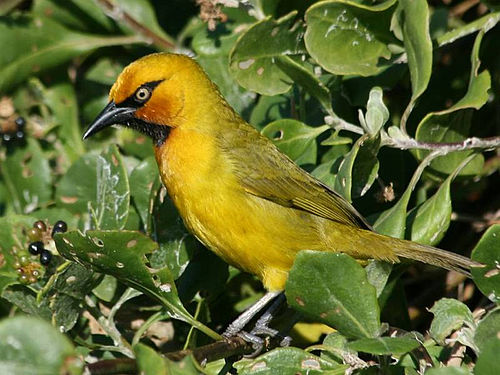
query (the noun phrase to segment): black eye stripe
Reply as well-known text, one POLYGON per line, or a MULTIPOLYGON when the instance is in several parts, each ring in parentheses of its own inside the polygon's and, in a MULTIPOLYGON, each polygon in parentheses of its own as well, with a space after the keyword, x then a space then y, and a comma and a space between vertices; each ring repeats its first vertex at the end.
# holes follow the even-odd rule
POLYGON ((158 80, 154 81, 148 82, 144 84, 137 88, 135 92, 126 99, 120 103, 117 103, 117 106, 122 107, 127 107, 138 108, 145 104, 150 98, 153 91, 160 83, 165 80, 158 80), (140 100, 136 97, 139 90, 147 88, 150 94, 144 100, 140 100))

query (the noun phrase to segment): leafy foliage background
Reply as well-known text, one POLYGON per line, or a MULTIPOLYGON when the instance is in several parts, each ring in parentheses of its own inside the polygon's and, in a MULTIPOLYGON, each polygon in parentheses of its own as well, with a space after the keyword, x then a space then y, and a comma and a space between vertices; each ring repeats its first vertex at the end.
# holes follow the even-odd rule
MULTIPOLYGON (((496 1, 458 1, 390 0, 385 2, 252 0, 246 1, 50 0, 8 0, 0 3, 0 127, 2 132, 0 190, 0 373, 21 374, 94 373, 194 374, 198 373, 327 374, 419 374, 499 374, 497 356, 500 351, 500 260, 499 191, 500 57, 498 49, 500 15, 496 1), (237 339, 230 348, 218 335, 233 318, 265 293, 257 280, 223 263, 187 232, 160 183, 149 139, 122 128, 107 131, 85 143, 80 139, 84 129, 107 103, 107 92, 122 68, 137 58, 157 50, 192 54, 238 112, 302 167, 349 199, 380 232, 469 255, 487 266, 473 270, 473 280, 419 264, 388 265, 371 261, 365 268, 346 255, 304 251, 297 257, 286 288, 287 301, 302 316, 291 332, 291 347, 273 349, 252 359, 240 358, 253 348, 237 339), (67 221, 70 232, 44 237, 45 246, 56 255, 47 268, 26 252, 29 231, 35 221, 67 221), (21 115, 26 121, 22 139, 8 140, 16 131, 13 123, 21 115), (23 279, 20 273, 37 271, 36 281, 23 279)), ((289 310, 276 326, 283 329, 291 319, 289 310)))

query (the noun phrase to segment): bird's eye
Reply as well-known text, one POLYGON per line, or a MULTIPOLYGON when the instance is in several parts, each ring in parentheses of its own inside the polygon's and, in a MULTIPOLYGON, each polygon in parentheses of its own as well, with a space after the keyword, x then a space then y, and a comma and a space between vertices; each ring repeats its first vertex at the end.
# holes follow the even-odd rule
POLYGON ((135 95, 136 100, 140 102, 144 102, 150 98, 151 92, 148 88, 144 87, 138 89, 135 95))

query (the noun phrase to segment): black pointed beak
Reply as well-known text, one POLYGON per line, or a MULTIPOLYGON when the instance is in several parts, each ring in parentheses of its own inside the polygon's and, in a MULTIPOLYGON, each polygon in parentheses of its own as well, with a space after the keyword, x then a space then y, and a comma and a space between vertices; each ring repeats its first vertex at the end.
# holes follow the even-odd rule
POLYGON ((105 128, 106 128, 114 124, 125 124, 133 119, 133 115, 137 108, 127 107, 117 107, 114 101, 110 101, 108 105, 104 108, 94 121, 88 128, 84 134, 83 137, 84 140, 105 128))

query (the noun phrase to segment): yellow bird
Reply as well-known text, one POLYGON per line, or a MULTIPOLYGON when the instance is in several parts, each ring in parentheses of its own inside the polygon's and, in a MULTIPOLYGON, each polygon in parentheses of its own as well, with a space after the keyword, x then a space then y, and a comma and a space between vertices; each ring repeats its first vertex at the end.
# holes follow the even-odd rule
POLYGON ((108 104, 86 131, 84 139, 113 124, 119 124, 135 129, 152 137, 161 179, 166 187, 186 226, 203 244, 227 262, 260 278, 272 297, 284 289, 288 273, 298 252, 304 249, 346 253, 359 260, 376 259, 395 263, 401 258, 407 258, 468 274, 468 269, 476 263, 465 257, 432 247, 375 233, 362 216, 342 197, 300 168, 271 142, 240 117, 228 104, 200 66, 191 58, 179 54, 159 53, 141 58, 125 68, 111 89, 108 104))

